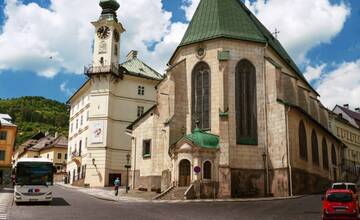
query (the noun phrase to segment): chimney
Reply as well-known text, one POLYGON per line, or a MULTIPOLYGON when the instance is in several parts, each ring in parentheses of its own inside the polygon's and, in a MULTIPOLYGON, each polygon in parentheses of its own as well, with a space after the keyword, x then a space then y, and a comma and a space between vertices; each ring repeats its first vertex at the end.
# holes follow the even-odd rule
POLYGON ((137 58, 138 52, 139 51, 131 50, 128 54, 126 58, 127 61, 137 58))
POLYGON ((343 107, 349 109, 349 104, 344 104, 343 107))
POLYGON ((356 108, 355 107, 355 111, 359 113, 360 113, 360 107, 356 108))
POLYGON ((55 132, 55 139, 58 138, 58 132, 55 132))
POLYGON ((48 136, 49 135, 49 131, 46 131, 45 134, 45 136, 48 136))

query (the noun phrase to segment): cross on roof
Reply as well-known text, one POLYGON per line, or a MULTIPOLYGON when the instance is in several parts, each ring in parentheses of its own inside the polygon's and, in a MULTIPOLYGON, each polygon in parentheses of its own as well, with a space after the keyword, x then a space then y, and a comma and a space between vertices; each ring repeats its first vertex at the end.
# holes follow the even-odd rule
POLYGON ((275 32, 272 33, 276 39, 278 38, 278 34, 281 32, 276 28, 275 27, 275 32))

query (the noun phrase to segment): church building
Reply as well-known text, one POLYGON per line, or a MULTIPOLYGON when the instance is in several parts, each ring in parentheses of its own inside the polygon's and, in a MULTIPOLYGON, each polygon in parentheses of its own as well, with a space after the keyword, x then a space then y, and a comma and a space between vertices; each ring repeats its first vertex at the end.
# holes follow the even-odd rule
POLYGON ((156 86, 156 103, 149 110, 127 127, 127 133, 132 136, 131 184, 133 188, 165 192, 163 196, 176 190, 184 194, 185 198, 229 198, 271 195, 276 196, 285 196, 321 192, 333 181, 341 179, 341 159, 344 145, 328 130, 328 112, 319 100, 319 95, 306 80, 297 66, 279 42, 240 0, 201 0, 197 9, 181 42, 170 59, 165 77, 156 86))
POLYGON ((69 183, 76 185, 87 185, 91 187, 110 186, 118 176, 121 181, 121 185, 125 185, 127 176, 125 166, 130 162, 131 138, 125 134, 126 127, 156 103, 155 96, 156 92, 155 85, 159 83, 162 78, 160 74, 139 59, 137 51, 132 51, 128 54, 124 63, 119 64, 120 54, 121 34, 126 30, 118 20, 116 12, 119 8, 119 4, 114 0, 100 0, 102 11, 99 19, 92 23, 95 29, 93 60, 90 66, 85 67, 85 73, 88 79, 68 101, 70 107, 69 134, 67 166, 67 179, 69 183))

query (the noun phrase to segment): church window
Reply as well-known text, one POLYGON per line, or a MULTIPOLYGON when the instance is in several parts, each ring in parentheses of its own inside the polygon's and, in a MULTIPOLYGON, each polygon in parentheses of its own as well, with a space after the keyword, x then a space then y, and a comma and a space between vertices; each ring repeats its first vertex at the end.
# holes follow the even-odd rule
POLYGON ((332 164, 336 166, 337 164, 337 159, 336 150, 334 145, 332 145, 331 157, 332 159, 332 164))
POLYGON ((145 91, 145 87, 143 86, 138 86, 138 95, 142 95, 143 96, 145 91))
POLYGON ((194 128, 198 122, 198 128, 205 130, 210 130, 210 67, 204 62, 199 62, 194 68, 192 74, 192 127, 194 128))
POLYGON ((307 155, 307 137, 305 127, 303 121, 300 121, 299 128, 299 142, 300 158, 304 160, 307 160, 308 156, 307 155))
POLYGON ((204 173, 203 175, 205 176, 202 178, 207 179, 211 179, 212 177, 211 170, 212 172, 212 167, 211 162, 207 161, 204 163, 203 171, 204 173))
POLYGON ((115 56, 119 55, 118 54, 118 48, 117 44, 115 44, 114 53, 115 56))
POLYGON ((253 145, 257 144, 257 118, 256 95, 256 70, 252 63, 247 60, 241 60, 236 67, 235 79, 236 113, 236 132, 237 144, 247 144, 253 145))
POLYGON ((313 164, 318 165, 319 165, 319 160, 318 143, 317 136, 315 130, 313 130, 312 133, 311 144, 312 142, 312 160, 313 164))
POLYGON ((322 148, 323 162, 323 168, 326 170, 330 169, 329 168, 328 152, 326 140, 324 137, 322 144, 322 148))
POLYGON ((137 109, 137 117, 141 117, 139 116, 143 115, 144 111, 144 107, 142 106, 138 106, 137 109))
POLYGON ((151 140, 144 140, 143 143, 143 158, 147 158, 151 157, 151 140))

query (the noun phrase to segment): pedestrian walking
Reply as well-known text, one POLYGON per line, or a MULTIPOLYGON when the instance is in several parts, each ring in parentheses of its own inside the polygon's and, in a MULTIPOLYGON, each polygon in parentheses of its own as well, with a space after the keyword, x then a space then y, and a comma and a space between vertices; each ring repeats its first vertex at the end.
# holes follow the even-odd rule
POLYGON ((120 180, 118 176, 114 182, 115 188, 115 196, 118 196, 119 187, 120 185, 120 180))

